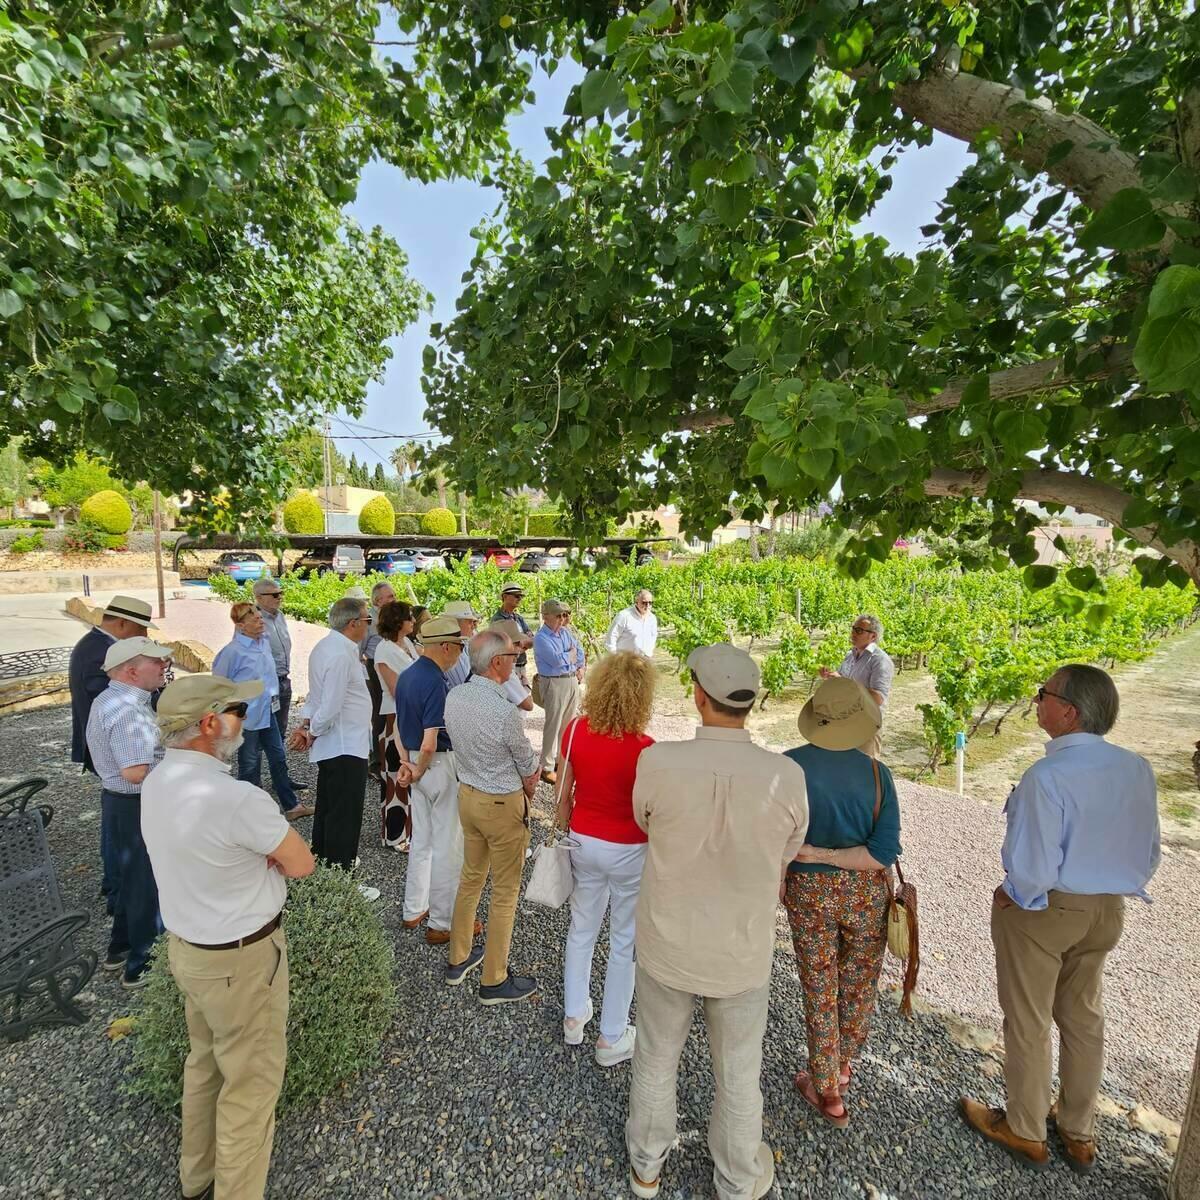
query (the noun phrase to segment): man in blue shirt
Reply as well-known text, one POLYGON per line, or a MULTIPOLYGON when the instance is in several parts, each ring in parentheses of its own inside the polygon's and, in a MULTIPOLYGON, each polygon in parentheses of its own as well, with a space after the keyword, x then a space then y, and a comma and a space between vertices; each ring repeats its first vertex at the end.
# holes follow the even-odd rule
POLYGON ((546 600, 541 607, 543 623, 534 638, 534 654, 541 701, 545 714, 540 764, 540 779, 553 784, 557 782, 555 770, 561 733, 576 713, 579 697, 579 684, 582 680, 585 666, 582 647, 568 625, 570 607, 557 600, 546 600))
POLYGON ((426 941, 434 945, 448 944, 453 911, 463 859, 463 836, 458 814, 458 780, 451 740, 445 729, 445 701, 449 687, 447 675, 462 654, 463 642, 457 618, 441 616, 426 621, 417 637, 424 654, 399 676, 396 687, 396 734, 402 761, 397 783, 409 787, 413 831, 408 858, 403 915, 404 928, 415 929, 428 917, 426 941))
POLYGON ((962 1098, 964 1118, 977 1131, 1029 1166, 1047 1167, 1046 1122, 1052 1099, 1051 1021, 1060 1031, 1060 1090, 1054 1117, 1069 1167, 1082 1174, 1091 1171, 1096 1159, 1095 1110, 1103 1069, 1104 1031, 1102 980, 1106 956, 1118 944, 1123 928, 1124 896, 1131 895, 1149 901, 1144 889, 1160 863, 1160 838, 1155 779, 1147 760, 1103 740, 1118 716, 1119 698, 1110 676, 1093 666, 1071 665, 1061 667, 1037 693, 1038 724, 1050 737, 1045 757, 1028 770, 1006 803, 1007 831, 1001 855, 1006 877, 994 894, 990 929, 996 953, 998 994, 1004 1020, 1007 1111, 962 1098))

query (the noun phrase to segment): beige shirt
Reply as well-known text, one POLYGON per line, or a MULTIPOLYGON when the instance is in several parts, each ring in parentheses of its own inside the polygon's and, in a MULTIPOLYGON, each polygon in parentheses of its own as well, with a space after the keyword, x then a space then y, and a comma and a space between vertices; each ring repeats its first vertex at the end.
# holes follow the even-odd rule
POLYGON ((639 756, 633 796, 634 817, 649 839, 636 917, 636 953, 639 965, 663 985, 702 996, 724 997, 763 986, 770 976, 781 870, 804 842, 809 821, 803 770, 790 759, 755 745, 745 730, 701 726, 692 742, 658 742, 639 756))

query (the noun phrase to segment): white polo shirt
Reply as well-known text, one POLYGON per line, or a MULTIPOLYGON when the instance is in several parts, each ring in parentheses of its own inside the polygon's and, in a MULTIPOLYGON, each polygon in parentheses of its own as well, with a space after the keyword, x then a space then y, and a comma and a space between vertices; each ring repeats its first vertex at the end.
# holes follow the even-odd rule
POLYGON ((189 942, 213 946, 243 938, 261 928, 282 910, 287 891, 285 877, 268 865, 266 856, 281 844, 290 826, 271 797, 259 787, 231 778, 229 765, 198 751, 171 749, 149 774, 142 785, 141 830, 157 882, 161 917, 166 929, 189 942))

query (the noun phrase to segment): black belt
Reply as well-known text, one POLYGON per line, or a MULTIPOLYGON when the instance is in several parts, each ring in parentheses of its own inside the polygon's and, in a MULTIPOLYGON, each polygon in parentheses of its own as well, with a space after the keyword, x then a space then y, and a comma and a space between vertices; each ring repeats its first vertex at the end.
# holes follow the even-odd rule
POLYGON ((569 672, 561 675, 543 675, 540 677, 548 679, 569 678, 573 678, 576 672, 569 672))
POLYGON ((188 944, 198 949, 213 951, 220 951, 239 948, 253 944, 264 939, 281 926, 281 912, 273 918, 258 930, 240 939, 228 943, 207 945, 189 942, 188 944))

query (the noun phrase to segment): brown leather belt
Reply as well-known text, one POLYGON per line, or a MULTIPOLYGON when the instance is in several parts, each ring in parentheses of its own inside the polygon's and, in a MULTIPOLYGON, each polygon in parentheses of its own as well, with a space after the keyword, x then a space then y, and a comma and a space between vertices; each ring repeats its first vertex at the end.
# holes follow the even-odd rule
POLYGON ((281 914, 277 914, 274 918, 258 930, 240 939, 222 944, 206 945, 195 943, 187 943, 195 948, 212 951, 219 951, 235 949, 253 944, 262 940, 281 926, 281 914))

